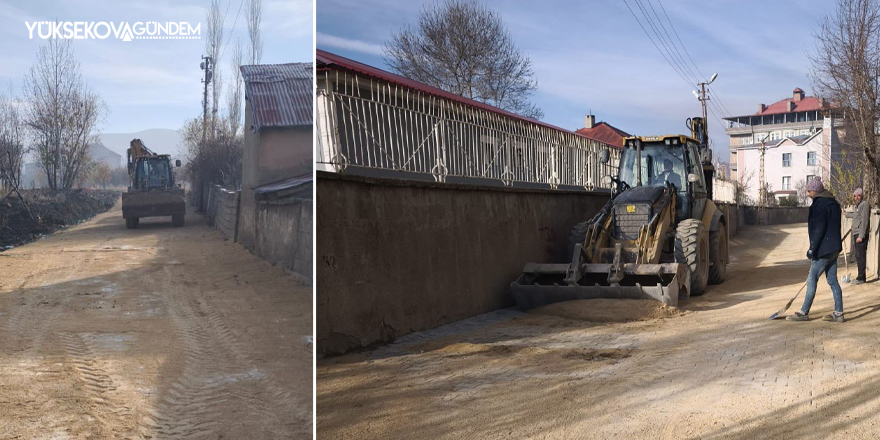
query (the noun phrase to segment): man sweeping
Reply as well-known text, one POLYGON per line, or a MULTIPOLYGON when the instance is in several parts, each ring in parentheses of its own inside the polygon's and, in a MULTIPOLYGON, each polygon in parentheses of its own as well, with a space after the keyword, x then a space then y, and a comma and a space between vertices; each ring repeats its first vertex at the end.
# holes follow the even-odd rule
POLYGON ((866 260, 868 240, 869 218, 869 207, 868 202, 864 200, 863 190, 858 187, 853 194, 856 205, 852 221, 852 231, 854 242, 854 252, 858 270, 858 275, 856 279, 851 281, 850 284, 857 285, 865 283, 866 279, 866 260))
POLYGON ((806 188, 808 196, 813 200, 809 210, 808 229, 810 245, 807 256, 811 263, 806 283, 807 287, 806 294, 801 310, 785 318, 790 321, 808 321, 810 309, 815 296, 819 277, 823 272, 832 291, 834 303, 834 312, 824 317, 823 320, 842 323, 844 320, 841 288, 837 280, 837 262, 839 254, 842 250, 841 239, 841 209, 833 194, 825 189, 819 177, 809 181, 806 188))

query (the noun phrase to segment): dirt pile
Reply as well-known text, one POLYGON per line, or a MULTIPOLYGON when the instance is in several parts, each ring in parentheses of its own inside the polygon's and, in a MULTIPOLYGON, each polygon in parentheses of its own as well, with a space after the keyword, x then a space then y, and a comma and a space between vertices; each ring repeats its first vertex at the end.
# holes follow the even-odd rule
POLYGON ((623 322, 656 319, 674 317, 683 313, 678 309, 652 300, 618 299, 592 299, 588 300, 581 300, 561 302, 544 306, 530 311, 531 315, 553 316, 573 320, 596 322, 623 322))
POLYGON ((77 189, 68 191, 30 190, 21 190, 34 217, 30 217, 25 206, 16 195, 12 195, 0 204, 0 251, 32 241, 66 226, 74 225, 89 219, 113 207, 120 195, 119 191, 77 189))
POLYGON ((477 355, 489 358, 499 357, 507 359, 518 357, 528 363, 533 363, 536 358, 546 361, 556 359, 593 360, 620 359, 630 356, 629 350, 615 349, 550 348, 527 346, 471 343, 463 342, 450 344, 446 341, 437 341, 437 344, 426 343, 412 351, 434 351, 437 355, 452 356, 466 356, 477 355))

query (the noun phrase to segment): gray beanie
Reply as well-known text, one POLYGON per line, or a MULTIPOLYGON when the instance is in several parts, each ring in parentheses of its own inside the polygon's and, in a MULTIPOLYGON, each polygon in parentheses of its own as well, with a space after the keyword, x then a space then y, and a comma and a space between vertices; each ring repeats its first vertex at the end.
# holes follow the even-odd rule
POLYGON ((811 191, 820 192, 824 191, 824 186, 822 183, 821 179, 819 177, 815 177, 815 178, 807 183, 806 187, 806 191, 811 191))
POLYGON ((863 196, 863 192, 862 188, 858 188, 854 191, 853 195, 856 196, 863 196))

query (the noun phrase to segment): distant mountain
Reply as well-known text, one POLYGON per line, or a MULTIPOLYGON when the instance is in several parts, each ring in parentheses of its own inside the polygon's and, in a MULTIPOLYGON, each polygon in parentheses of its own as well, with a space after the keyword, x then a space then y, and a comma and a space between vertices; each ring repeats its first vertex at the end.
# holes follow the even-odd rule
POLYGON ((179 133, 175 130, 155 128, 140 131, 135 133, 106 133, 98 135, 101 143, 109 149, 121 155, 124 161, 126 157, 126 152, 132 139, 138 138, 151 150, 159 154, 170 154, 173 159, 179 158, 179 153, 182 140, 179 133))

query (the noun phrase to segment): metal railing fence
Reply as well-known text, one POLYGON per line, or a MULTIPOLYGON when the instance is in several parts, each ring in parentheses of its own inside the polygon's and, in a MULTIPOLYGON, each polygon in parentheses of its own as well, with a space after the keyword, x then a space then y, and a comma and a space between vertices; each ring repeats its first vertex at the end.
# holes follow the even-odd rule
POLYGON ((619 150, 611 149, 611 158, 607 164, 601 164, 598 159, 602 144, 574 133, 432 95, 407 87, 373 79, 344 71, 328 70, 319 74, 317 108, 318 112, 317 161, 323 168, 342 173, 350 166, 428 174, 441 183, 451 176, 499 181, 508 186, 518 183, 545 184, 554 189, 560 186, 579 187, 589 190, 603 187, 603 176, 616 175, 619 150))

